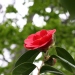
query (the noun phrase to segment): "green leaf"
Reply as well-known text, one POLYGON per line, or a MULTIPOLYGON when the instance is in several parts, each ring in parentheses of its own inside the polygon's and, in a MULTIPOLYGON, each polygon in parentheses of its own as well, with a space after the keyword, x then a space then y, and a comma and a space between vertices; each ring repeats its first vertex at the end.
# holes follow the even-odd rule
POLYGON ((64 67, 65 68, 69 71, 73 73, 75 72, 75 65, 74 65, 65 59, 59 56, 53 55, 50 57, 54 58, 52 57, 57 58, 59 59, 61 63, 64 67))
POLYGON ((63 58, 69 62, 75 65, 75 62, 71 55, 64 49, 59 47, 56 47, 56 49, 57 55, 63 58))
POLYGON ((61 60, 61 64, 68 70, 69 70, 69 71, 74 73, 75 69, 75 62, 71 55, 64 49, 59 47, 56 47, 56 51, 58 56, 56 57, 59 58, 61 60))
POLYGON ((12 73, 12 75, 28 75, 34 70, 36 66, 34 64, 30 63, 29 63, 23 62, 25 63, 22 63, 16 67, 14 69, 12 73))
POLYGON ((17 13, 17 11, 14 7, 13 5, 9 5, 6 9, 6 13, 13 13, 11 12, 17 13))
POLYGON ((48 72, 52 73, 56 75, 63 75, 65 74, 60 71, 48 65, 46 65, 42 67, 40 71, 40 73, 48 72))
POLYGON ((60 60, 60 61, 64 68, 71 72, 73 72, 71 66, 58 57, 60 60))
POLYGON ((18 60, 15 65, 16 66, 24 62, 33 62, 36 57, 40 52, 37 50, 31 50, 29 51, 28 51, 21 56, 18 60))
POLYGON ((69 12, 72 17, 74 17, 75 15, 75 0, 60 0, 60 2, 62 5, 62 7, 63 5, 65 9, 66 8, 69 12))

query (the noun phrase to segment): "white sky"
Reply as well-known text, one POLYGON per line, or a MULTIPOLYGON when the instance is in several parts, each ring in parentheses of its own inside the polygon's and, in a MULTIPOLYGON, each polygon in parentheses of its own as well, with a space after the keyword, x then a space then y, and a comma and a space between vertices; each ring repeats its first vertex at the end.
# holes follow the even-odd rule
MULTIPOLYGON (((24 19, 21 18, 28 14, 28 7, 33 5, 33 2, 28 2, 28 0, 24 0, 26 1, 26 4, 25 5, 21 4, 25 1, 23 0, 15 0, 15 5, 14 6, 18 11, 18 13, 16 14, 14 13, 6 14, 6 19, 9 18, 13 18, 11 19, 17 18, 18 19, 17 23, 20 28, 22 29, 25 24, 26 24, 27 20, 26 18, 24 19)), ((5 12, 6 8, 8 5, 9 4, 13 4, 14 0, 0 0, 0 4, 4 5, 3 6, 2 10, 0 10, 0 12, 4 11, 3 12, 4 13, 0 13, 0 24, 3 20, 3 17, 5 13, 4 10, 5 12)), ((45 23, 44 18, 43 16, 38 16, 40 15, 36 14, 35 15, 33 18, 33 24, 34 24, 39 27, 39 26, 46 25, 46 21, 45 23)), ((11 61, 12 61, 10 57, 10 52, 4 48, 3 51, 4 51, 4 55, 6 59, 6 60, 11 61)), ((63 19, 66 19, 66 16, 69 16, 68 12, 65 16, 65 14, 60 14, 59 17, 63 19)), ((7 62, 1 61, 0 62, 0 66, 3 66, 4 67, 8 65, 7 62)), ((50 14, 51 10, 50 8, 46 8, 46 12, 49 12, 50 14)), ((37 75, 37 72, 36 74, 37 71, 38 70, 34 71, 34 74, 32 75, 37 75)), ((3 59, 2 55, 0 53, 0 59, 3 59)), ((35 64, 39 66, 41 62, 40 60, 39 64, 35 63, 35 64)), ((15 26, 17 25, 13 22, 12 25, 15 26)), ((12 48, 16 45, 12 46, 10 47, 12 48)), ((58 12, 59 11, 55 12, 58 13, 58 12)), ((42 54, 38 55, 41 56, 41 55, 42 54)))

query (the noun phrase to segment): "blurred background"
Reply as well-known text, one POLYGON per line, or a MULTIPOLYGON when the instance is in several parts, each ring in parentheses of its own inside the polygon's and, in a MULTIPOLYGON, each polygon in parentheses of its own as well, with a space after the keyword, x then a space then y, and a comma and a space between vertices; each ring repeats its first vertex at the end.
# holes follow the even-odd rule
MULTIPOLYGON (((55 29, 57 30, 55 35, 56 39, 56 46, 59 46, 64 48, 71 54, 74 59, 75 59, 75 19, 70 19, 70 15, 66 8, 63 8, 59 1, 60 0, 0 0, 0 75, 11 75, 12 70, 17 59, 26 51, 23 46, 24 42, 24 39, 29 35, 38 31, 42 29, 47 29, 47 30, 51 29, 55 29)), ((57 68, 62 71, 68 75, 71 75, 70 72, 69 72, 57 61, 56 65, 53 67, 57 68)), ((44 73, 46 74, 42 74, 45 75, 53 75, 49 73, 44 73)), ((50 53, 53 54, 53 52, 51 49, 50 53)), ((37 59, 40 60, 42 59, 37 59)))

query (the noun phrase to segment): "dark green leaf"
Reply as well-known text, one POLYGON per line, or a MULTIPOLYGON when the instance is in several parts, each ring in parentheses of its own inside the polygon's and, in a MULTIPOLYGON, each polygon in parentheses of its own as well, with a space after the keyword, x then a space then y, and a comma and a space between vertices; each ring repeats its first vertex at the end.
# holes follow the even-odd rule
POLYGON ((71 55, 64 49, 59 47, 56 47, 56 51, 58 56, 57 56, 61 61, 62 65, 68 70, 69 70, 69 71, 74 73, 75 69, 75 62, 71 55))
POLYGON ((33 62, 36 57, 40 52, 37 50, 31 50, 29 51, 28 51, 21 56, 18 60, 15 65, 16 66, 24 62, 33 62))
POLYGON ((71 66, 60 59, 60 61, 64 68, 71 72, 73 72, 71 66))
POLYGON ((52 73, 56 75, 64 75, 62 72, 50 66, 46 65, 47 66, 43 66, 40 71, 40 73, 48 72, 52 73))
POLYGON ((29 63, 23 62, 25 63, 22 63, 16 67, 14 69, 12 73, 12 75, 28 75, 34 70, 36 66, 34 64, 30 63, 29 63))
POLYGON ((69 62, 75 65, 75 62, 71 55, 64 49, 59 47, 56 47, 56 49, 57 55, 63 58, 69 62))
POLYGON ((50 57, 54 58, 52 57, 57 58, 59 59, 61 63, 64 67, 65 68, 69 71, 74 73, 75 69, 75 65, 74 65, 68 61, 61 57, 59 56, 53 55, 50 57))

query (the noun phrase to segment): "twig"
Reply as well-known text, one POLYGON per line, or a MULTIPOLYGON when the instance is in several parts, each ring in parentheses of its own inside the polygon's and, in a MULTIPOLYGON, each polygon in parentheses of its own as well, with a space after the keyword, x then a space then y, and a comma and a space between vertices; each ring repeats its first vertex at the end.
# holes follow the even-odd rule
POLYGON ((36 75, 40 75, 40 71, 43 65, 44 65, 45 57, 47 56, 48 52, 47 50, 45 54, 44 53, 44 58, 40 67, 40 70, 37 66, 38 72, 38 74, 36 75))

